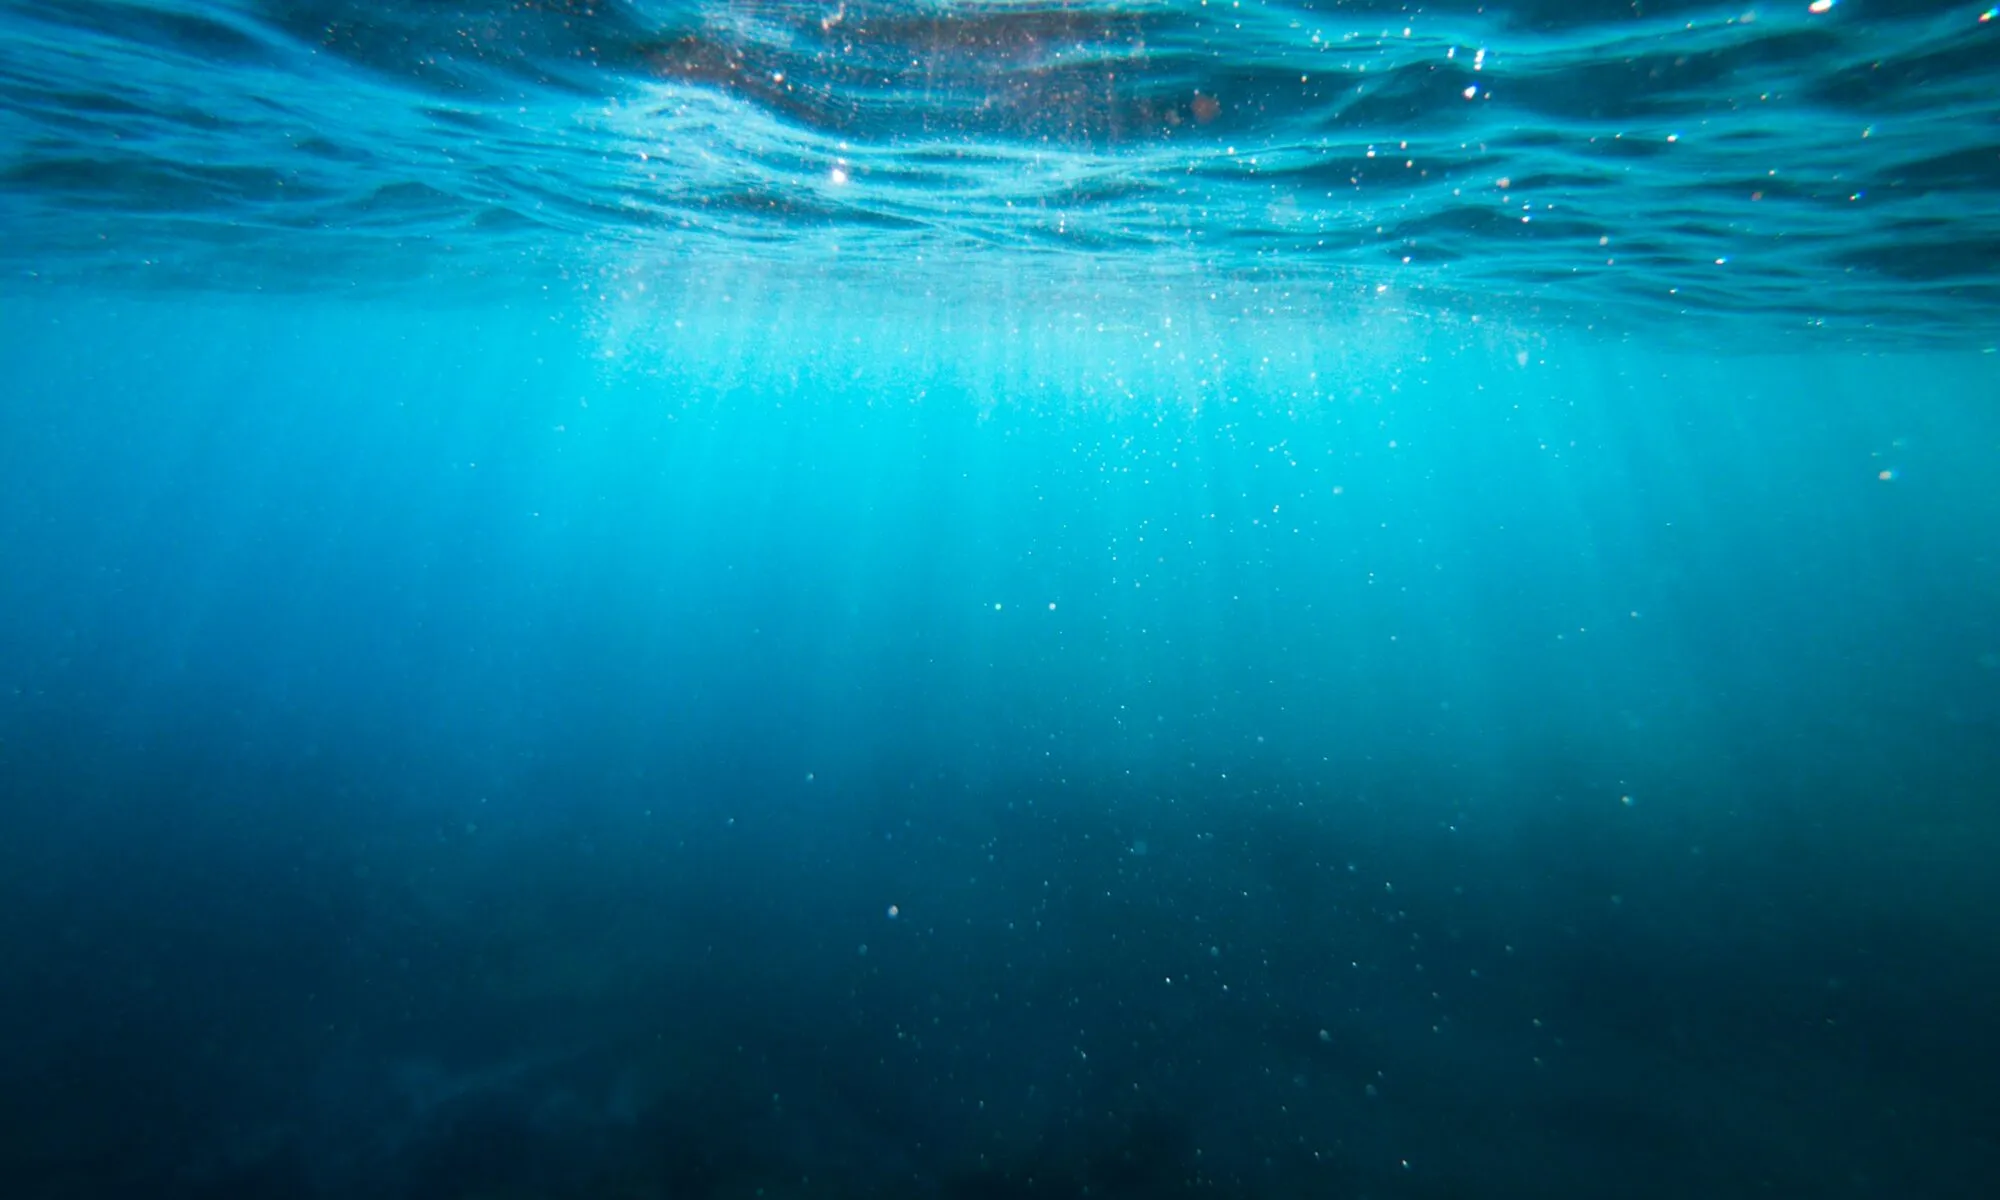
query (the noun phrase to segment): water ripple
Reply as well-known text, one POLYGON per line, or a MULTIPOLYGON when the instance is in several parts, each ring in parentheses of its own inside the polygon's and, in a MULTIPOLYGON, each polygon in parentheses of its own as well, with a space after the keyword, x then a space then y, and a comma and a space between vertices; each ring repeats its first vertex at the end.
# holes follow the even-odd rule
POLYGON ((1439 303, 1513 304, 1619 326, 1727 316, 1733 329, 1833 327, 1952 339, 1988 337, 2000 310, 2000 16, 1976 4, 1847 0, 1829 7, 1539 0, 1498 8, 1457 0, 1416 10, 1382 3, 662 3, 645 0, 0 0, 0 211, 11 234, 0 256, 15 277, 154 279, 175 286, 320 286, 436 275, 489 278, 552 268, 591 275, 692 256, 845 269, 1036 272, 1082 267, 1372 286, 1439 303))

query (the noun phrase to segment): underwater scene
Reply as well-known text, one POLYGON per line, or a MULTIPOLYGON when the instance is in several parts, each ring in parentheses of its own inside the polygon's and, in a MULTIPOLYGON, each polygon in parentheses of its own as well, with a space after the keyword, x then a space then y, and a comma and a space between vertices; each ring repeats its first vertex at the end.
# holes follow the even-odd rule
POLYGON ((0 1195, 15 1200, 975 1200, 1991 1197, 2000 1184, 2000 12, 1979 0, 818 0, 0 0, 0 1195))

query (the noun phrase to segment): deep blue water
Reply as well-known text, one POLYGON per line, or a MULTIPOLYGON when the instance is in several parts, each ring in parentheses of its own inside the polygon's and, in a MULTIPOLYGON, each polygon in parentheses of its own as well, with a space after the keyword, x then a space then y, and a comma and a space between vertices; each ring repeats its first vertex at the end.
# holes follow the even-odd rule
POLYGON ((0 1196, 71 1198, 1059 1198, 1987 1197, 1999 1175, 2000 497, 2000 17, 1967 3, 1707 4, 758 4, 4 0, 0 21, 0 1196))

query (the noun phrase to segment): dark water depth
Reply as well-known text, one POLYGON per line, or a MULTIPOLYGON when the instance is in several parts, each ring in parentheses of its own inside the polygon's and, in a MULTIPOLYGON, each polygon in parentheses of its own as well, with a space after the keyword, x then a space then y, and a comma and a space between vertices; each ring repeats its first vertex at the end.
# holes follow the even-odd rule
POLYGON ((1202 363, 1135 353, 1176 334, 1062 318, 995 333, 978 313, 875 315, 715 297, 658 311, 99 299, 8 307, 0 577, 0 1160, 10 1196, 742 1196, 1981 1196, 2000 1160, 1986 1113, 1992 1066, 2000 580, 1991 356, 1724 359, 1389 326, 1310 338, 1271 322, 1183 331, 1202 363))

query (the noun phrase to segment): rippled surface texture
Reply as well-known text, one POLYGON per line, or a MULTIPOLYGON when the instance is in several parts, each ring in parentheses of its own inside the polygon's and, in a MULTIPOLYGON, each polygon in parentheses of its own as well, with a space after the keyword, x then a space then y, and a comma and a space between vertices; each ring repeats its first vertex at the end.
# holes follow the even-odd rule
POLYGON ((853 270, 1124 272, 1325 281, 1363 296, 1381 289, 1433 310, 1495 305, 1630 328, 1673 315, 1755 315, 1734 329, 1822 328, 1977 341, 2000 312, 2000 18, 1979 4, 1897 0, 1733 5, 1537 0, 1522 4, 1010 3, 724 3, 278 0, 7 0, 0 11, 0 202, 11 272, 272 288, 536 273, 604 278, 704 255, 853 270))

